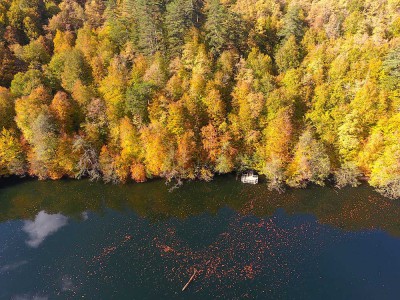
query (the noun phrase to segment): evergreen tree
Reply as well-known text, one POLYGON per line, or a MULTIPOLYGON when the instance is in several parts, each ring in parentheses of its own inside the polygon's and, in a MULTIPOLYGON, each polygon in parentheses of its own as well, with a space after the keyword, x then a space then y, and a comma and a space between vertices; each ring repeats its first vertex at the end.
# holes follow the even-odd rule
POLYGON ((232 48, 242 50, 242 44, 244 41, 246 34, 246 28, 238 15, 229 10, 220 0, 209 0, 206 4, 206 21, 204 26, 206 35, 206 40, 212 54, 218 56, 225 50, 232 48))
POLYGON ((388 88, 389 89, 396 89, 400 88, 400 46, 399 46, 394 49, 387 55, 385 59, 384 64, 385 77, 383 77, 383 82, 388 88))
POLYGON ((175 56, 181 52, 185 37, 189 28, 194 25, 195 11, 193 0, 172 0, 166 7, 165 23, 168 39, 168 47, 169 53, 173 56, 175 56))
POLYGON ((304 18, 304 13, 300 6, 295 4, 289 4, 288 9, 282 20, 283 25, 281 29, 279 30, 278 35, 282 38, 284 42, 290 38, 291 36, 295 37, 297 41, 300 41, 303 36, 304 32, 305 23, 304 18))
POLYGON ((163 52, 165 49, 165 44, 163 28, 163 15, 165 8, 165 2, 162 0, 135 0, 133 4, 133 10, 132 12, 135 18, 135 24, 134 33, 136 36, 135 40, 140 51, 145 54, 148 55, 154 54, 159 51, 163 52))
POLYGON ((291 35, 287 40, 278 50, 276 53, 275 58, 278 69, 281 73, 285 72, 290 69, 299 67, 300 63, 300 51, 299 47, 296 42, 295 36, 291 35))

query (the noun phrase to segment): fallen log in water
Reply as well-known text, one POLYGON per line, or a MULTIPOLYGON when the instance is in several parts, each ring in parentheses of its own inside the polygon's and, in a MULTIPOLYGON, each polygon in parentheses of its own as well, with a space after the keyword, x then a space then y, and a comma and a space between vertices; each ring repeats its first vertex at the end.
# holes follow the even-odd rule
POLYGON ((182 292, 185 291, 190 284, 193 280, 196 274, 197 274, 197 270, 198 269, 194 268, 194 272, 192 276, 191 276, 189 280, 186 284, 182 289, 182 292))

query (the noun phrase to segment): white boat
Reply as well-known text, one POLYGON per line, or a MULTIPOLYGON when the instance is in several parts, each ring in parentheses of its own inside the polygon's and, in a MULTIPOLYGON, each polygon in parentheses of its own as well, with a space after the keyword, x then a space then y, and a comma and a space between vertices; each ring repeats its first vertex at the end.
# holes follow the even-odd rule
POLYGON ((242 183, 257 184, 258 184, 258 175, 254 174, 253 170, 242 174, 241 179, 242 183))

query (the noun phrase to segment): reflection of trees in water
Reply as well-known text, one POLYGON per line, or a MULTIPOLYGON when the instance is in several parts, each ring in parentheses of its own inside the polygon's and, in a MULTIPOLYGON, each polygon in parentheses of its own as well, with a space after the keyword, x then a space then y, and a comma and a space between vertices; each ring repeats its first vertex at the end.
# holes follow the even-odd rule
MULTIPOLYGON (((231 293, 238 289, 229 290, 241 283, 245 283, 261 277, 260 286, 254 287, 258 291, 262 290, 270 296, 278 289, 288 285, 293 279, 298 281, 301 273, 305 268, 300 266, 305 263, 309 257, 315 257, 319 250, 328 243, 335 243, 338 238, 333 230, 318 224, 315 220, 307 221, 302 218, 282 218, 278 216, 263 218, 251 217, 240 214, 234 214, 230 219, 225 231, 221 233, 210 243, 198 249, 189 245, 186 240, 181 237, 174 226, 163 224, 159 227, 158 234, 153 240, 165 267, 165 275, 173 284, 185 283, 195 268, 199 271, 191 288, 198 292, 217 291, 220 297, 231 297, 231 293), (330 236, 329 240, 325 240, 324 236, 330 236)), ((243 209, 244 213, 253 208, 253 204, 250 200, 243 209)), ((247 295, 233 295, 241 298, 247 295)), ((245 290, 251 294, 251 288, 245 290)))
POLYGON ((42 209, 51 214, 61 213, 64 215, 78 219, 82 219, 82 212, 91 211, 101 214, 108 208, 119 211, 124 211, 128 208, 138 215, 154 222, 171 218, 185 219, 205 212, 215 214, 222 208, 226 206, 230 207, 244 215, 253 214, 260 217, 273 215, 277 208, 282 208, 290 214, 299 213, 314 214, 320 222, 330 224, 348 230, 357 230, 378 228, 387 231, 394 236, 400 236, 400 208, 399 203, 385 199, 366 186, 353 189, 348 188, 337 191, 330 188, 312 188, 304 190, 290 190, 283 194, 269 192, 265 185, 249 186, 240 184, 228 177, 219 177, 214 182, 208 183, 200 182, 188 183, 171 193, 161 180, 140 184, 134 184, 119 186, 70 180, 54 182, 23 181, 17 184, 0 188, 0 221, 20 219, 33 219, 42 209), (244 206, 250 199, 254 205, 251 209, 244 206))

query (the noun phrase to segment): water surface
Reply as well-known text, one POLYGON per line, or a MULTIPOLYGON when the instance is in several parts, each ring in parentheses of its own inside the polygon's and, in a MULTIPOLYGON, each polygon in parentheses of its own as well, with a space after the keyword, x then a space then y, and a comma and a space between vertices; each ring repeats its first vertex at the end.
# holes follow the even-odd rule
POLYGON ((0 299, 215 299, 398 299, 400 294, 400 203, 382 197, 365 185, 355 189, 312 188, 304 190, 291 190, 282 195, 268 192, 265 185, 243 185, 230 176, 218 178, 211 183, 195 182, 189 183, 171 193, 162 181, 115 186, 85 181, 68 181, 48 182, 3 180, 0 184, 0 299), (194 267, 199 271, 193 282, 185 292, 180 291, 192 274, 194 267))

